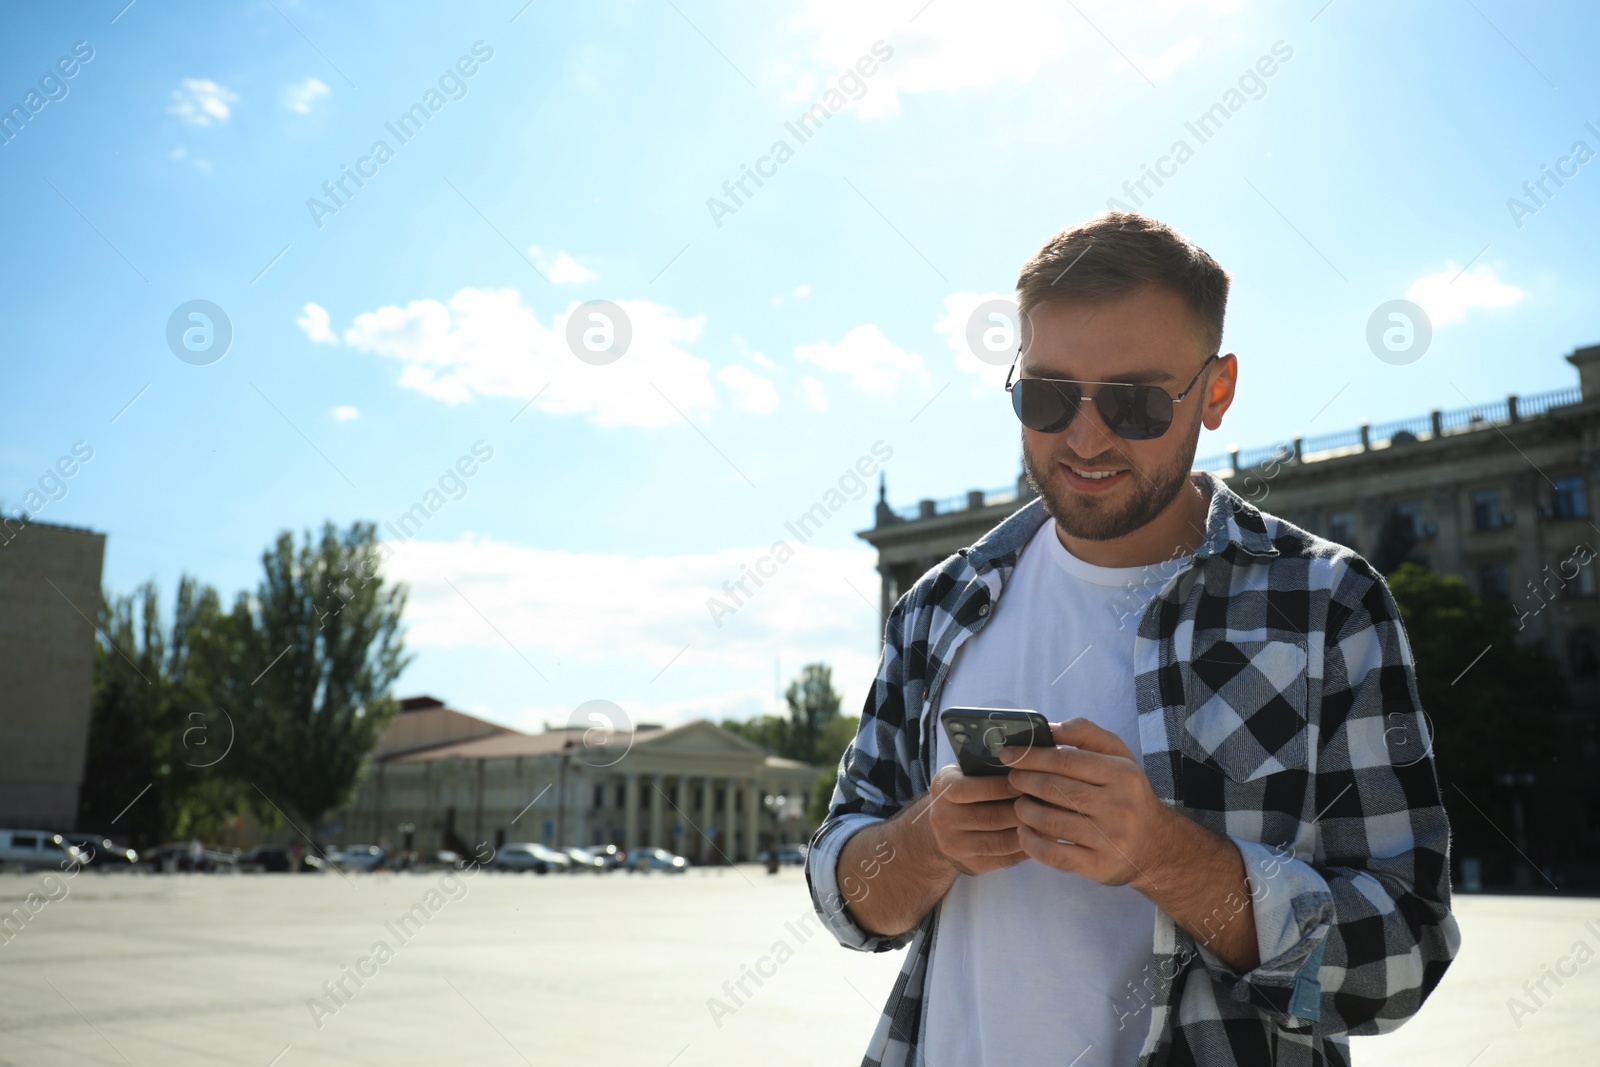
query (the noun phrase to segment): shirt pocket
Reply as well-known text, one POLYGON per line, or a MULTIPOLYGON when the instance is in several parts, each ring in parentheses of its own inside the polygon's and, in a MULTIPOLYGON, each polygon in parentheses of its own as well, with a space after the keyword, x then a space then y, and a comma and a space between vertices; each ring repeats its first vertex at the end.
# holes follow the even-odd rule
POLYGON ((1219 768, 1231 781, 1248 782, 1270 774, 1307 767, 1307 650, 1301 643, 1273 640, 1217 640, 1191 659, 1188 709, 1182 742, 1186 755, 1219 768))

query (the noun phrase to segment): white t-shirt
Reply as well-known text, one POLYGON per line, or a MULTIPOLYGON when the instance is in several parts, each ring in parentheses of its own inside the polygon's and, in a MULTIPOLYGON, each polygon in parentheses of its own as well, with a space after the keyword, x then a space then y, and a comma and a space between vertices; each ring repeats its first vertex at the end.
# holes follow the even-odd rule
MULTIPOLYGON (((1106 886, 1031 860, 977 876, 959 874, 944 900, 929 968, 926 1061, 933 1065, 1132 1067, 1148 1031, 1149 1011, 1120 1020, 1117 1000, 1142 973, 1153 947, 1155 904, 1130 886, 1106 886)), ((937 711, 952 707, 1006 707, 1038 710, 1052 723, 1082 716, 1120 736, 1136 760, 1142 758, 1133 681, 1133 638, 1144 609, 1186 559, 1123 569, 1085 563, 1065 550, 1050 519, 1025 548, 986 626, 959 649, 937 711)), ((956 762, 947 735, 939 724, 936 769, 956 762)))

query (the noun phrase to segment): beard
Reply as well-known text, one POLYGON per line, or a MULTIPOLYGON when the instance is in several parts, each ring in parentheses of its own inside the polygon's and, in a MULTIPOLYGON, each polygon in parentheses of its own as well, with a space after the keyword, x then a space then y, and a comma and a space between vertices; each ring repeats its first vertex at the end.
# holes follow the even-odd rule
MULTIPOLYGON (((1088 541, 1108 541, 1126 536, 1150 523, 1172 503, 1188 481, 1198 442, 1198 418, 1196 424, 1181 430, 1188 442, 1171 463, 1155 471, 1141 471, 1120 453, 1116 462, 1126 463, 1132 475, 1130 499, 1118 502, 1098 494, 1077 493, 1063 486, 1053 458, 1046 458, 1047 470, 1041 471, 1029 451, 1026 430, 1022 438, 1023 465, 1028 484, 1041 499, 1047 512, 1068 536, 1088 541)), ((1112 461, 1097 461, 1089 466, 1109 466, 1112 461)), ((1130 491, 1118 490, 1126 498, 1130 491)), ((1175 424, 1168 432, 1179 431, 1175 424)))

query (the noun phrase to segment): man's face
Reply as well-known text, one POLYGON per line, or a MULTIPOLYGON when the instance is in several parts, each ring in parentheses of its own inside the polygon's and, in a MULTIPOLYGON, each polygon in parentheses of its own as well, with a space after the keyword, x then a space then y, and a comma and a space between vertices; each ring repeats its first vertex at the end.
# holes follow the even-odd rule
MULTIPOLYGON (((1148 524, 1173 502, 1188 478, 1202 421, 1215 429, 1232 398, 1235 361, 1230 354, 1209 368, 1191 393, 1175 406, 1172 426, 1160 438, 1130 441, 1112 434, 1087 395, 1067 430, 1053 434, 1022 428, 1024 468, 1030 483, 1067 536, 1096 542, 1124 537, 1148 524), (1103 481, 1080 477, 1074 470, 1090 472, 1119 471, 1103 481)), ((1187 387, 1209 354, 1196 317, 1177 294, 1163 287, 1147 286, 1119 298, 1093 302, 1054 300, 1035 306, 1029 317, 1031 333, 1018 376, 1062 378, 1099 382, 1117 381, 1159 386, 1174 397, 1187 387)), ((1091 397, 1101 386, 1085 385, 1082 389, 1091 397)))

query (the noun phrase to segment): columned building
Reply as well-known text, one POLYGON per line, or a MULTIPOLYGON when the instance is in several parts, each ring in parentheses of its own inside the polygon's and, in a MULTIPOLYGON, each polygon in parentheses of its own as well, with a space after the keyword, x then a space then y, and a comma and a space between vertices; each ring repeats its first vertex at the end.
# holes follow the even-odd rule
POLYGON ((601 737, 583 728, 552 728, 535 735, 512 730, 449 709, 431 697, 408 698, 377 749, 368 775, 350 806, 328 817, 330 838, 343 842, 385 843, 392 848, 476 850, 483 842, 495 847, 514 842, 665 848, 700 864, 753 861, 775 836, 778 843, 805 842, 815 828, 805 816, 821 769, 810 764, 767 756, 762 749, 704 719, 672 727, 643 724, 601 737))

